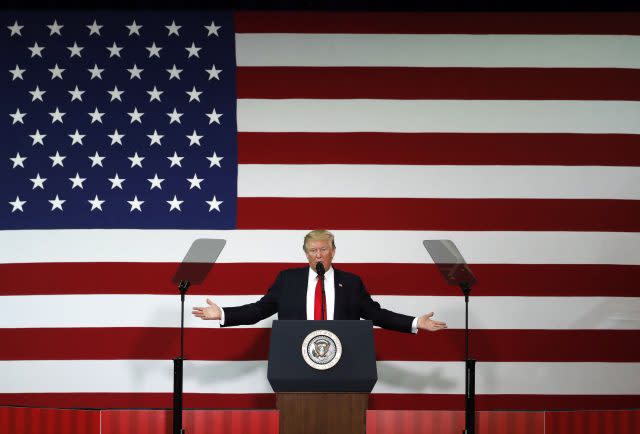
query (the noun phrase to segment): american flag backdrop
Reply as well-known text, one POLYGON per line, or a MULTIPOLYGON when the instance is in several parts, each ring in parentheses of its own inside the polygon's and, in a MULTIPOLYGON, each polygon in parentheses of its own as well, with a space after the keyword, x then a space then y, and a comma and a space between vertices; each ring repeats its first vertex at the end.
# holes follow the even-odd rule
MULTIPOLYGON (((640 14, 477 14, 406 13, 100 12, 2 12, 2 120, 0 194, 0 404, 112 408, 171 407, 172 359, 179 354, 179 296, 170 279, 194 239, 225 238, 228 243, 205 283, 191 288, 185 306, 202 305, 207 295, 223 306, 250 302, 263 294, 280 269, 305 263, 301 240, 309 229, 326 228, 336 233, 336 267, 360 274, 372 295, 388 309, 415 315, 433 311, 450 329, 416 336, 375 329, 379 379, 372 393, 370 409, 463 409, 464 301, 457 288, 445 285, 421 244, 424 239, 452 239, 479 278, 470 301, 471 353, 477 360, 478 409, 636 408, 640 406, 640 122, 640 14)), ((227 329, 188 317, 186 323, 185 407, 272 408, 276 400, 265 377, 271 318, 253 326, 227 329)))

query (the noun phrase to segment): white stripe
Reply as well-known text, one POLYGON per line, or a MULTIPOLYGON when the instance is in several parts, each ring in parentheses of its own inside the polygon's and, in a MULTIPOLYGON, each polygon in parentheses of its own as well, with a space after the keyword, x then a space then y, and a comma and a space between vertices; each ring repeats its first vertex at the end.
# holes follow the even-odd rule
MULTIPOLYGON (((155 393, 172 391, 172 362, 167 360, 64 360, 60 361, 0 361, 0 393, 71 393, 76 392, 155 393)), ((481 394, 556 394, 631 395, 640 394, 640 363, 490 363, 486 362, 476 365, 476 393, 481 394)), ((459 394, 464 393, 464 370, 462 362, 430 362, 378 361, 378 380, 373 393, 414 393, 459 394)), ((269 393, 273 391, 267 380, 267 361, 185 361, 184 392, 189 393, 269 393)))
POLYGON ((357 99, 353 100, 317 99, 239 99, 237 107, 238 132, 383 132, 406 133, 433 132, 468 133, 600 133, 640 134, 640 102, 630 101, 581 101, 547 100, 542 101, 502 100, 379 100, 357 99))
POLYGON ((587 35, 466 35, 332 34, 247 34, 236 34, 236 60, 238 66, 351 66, 428 67, 527 67, 556 68, 560 67, 601 68, 640 68, 640 40, 639 36, 587 35))
MULTIPOLYGON (((2 314, 0 318, 0 328, 41 328, 112 327, 180 327, 179 297, 170 295, 64 295, 2 296, 2 314)), ((640 297, 490 297, 471 297, 469 319, 470 327, 476 329, 560 329, 575 330, 590 329, 605 330, 640 329, 640 297)), ((430 296, 373 296, 382 306, 396 312, 417 316, 433 311, 437 314, 434 318, 447 322, 450 329, 464 329, 464 298, 460 297, 430 296)), ((218 328, 218 321, 204 321, 190 315, 193 306, 206 306, 205 296, 187 296, 185 307, 185 328, 218 328)), ((222 307, 241 305, 259 300, 260 295, 238 296, 226 296, 210 295, 211 299, 222 307)), ((271 327, 273 317, 250 327, 271 327)), ((265 293, 267 288, 261 288, 260 292, 265 293)))
POLYGON ((515 198, 549 199, 619 199, 640 200, 640 167, 564 166, 494 166, 412 165, 273 165, 245 164, 239 166, 238 179, 238 193, 240 197, 293 197, 392 198, 515 198))
MULTIPOLYGON (((337 248, 335 263, 432 263, 422 244, 422 240, 437 239, 452 239, 468 263, 595 264, 613 264, 640 265, 640 233, 603 232, 435 231, 365 231, 335 230, 337 248)), ((12 247, 0 249, 0 263, 61 262, 180 262, 193 242, 201 238, 225 238, 227 243, 218 260, 222 263, 305 263, 301 245, 307 230, 194 231, 190 230, 20 230, 16 231, 0 231, 0 245, 12 247)))

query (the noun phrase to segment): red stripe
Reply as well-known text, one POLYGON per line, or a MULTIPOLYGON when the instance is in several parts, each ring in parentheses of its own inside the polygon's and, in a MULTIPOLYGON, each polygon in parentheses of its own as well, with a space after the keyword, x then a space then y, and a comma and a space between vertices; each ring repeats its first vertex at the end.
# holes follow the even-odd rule
MULTIPOLYGON (((172 278, 178 267, 177 263, 68 263, 0 264, 0 295, 68 294, 177 294, 177 287, 172 282, 172 278)), ((471 264, 470 266, 479 281, 473 288, 472 296, 579 296, 640 297, 640 287, 631 283, 640 281, 640 265, 552 264, 471 264)), ((457 287, 447 285, 435 266, 431 264, 409 264, 337 263, 336 268, 357 274, 362 278, 372 295, 411 295, 456 296, 461 294, 457 287)), ((215 266, 204 282, 189 289, 189 295, 263 295, 275 279, 279 271, 287 268, 304 266, 304 263, 222 263, 215 266)), ((428 255, 425 250, 425 263, 428 255)))
MULTIPOLYGON (((183 426, 188 433, 222 432, 232 434, 278 434, 278 412, 274 410, 253 410, 185 410, 183 414, 183 426), (230 429, 222 431, 212 427, 223 425, 230 421, 230 429)), ((119 428, 124 424, 129 428, 125 433, 146 434, 171 433, 172 421, 171 412, 160 410, 102 410, 101 414, 102 418, 102 434, 124 434, 119 428)))
MULTIPOLYGON (((172 393, 20 393, 12 394, 3 392, 0 396, 0 405, 72 408, 151 408, 168 409, 172 408, 172 393)), ((501 410, 561 410, 620 409, 640 408, 640 395, 477 395, 476 409, 480 411, 501 410)), ((408 410, 459 410, 464 408, 464 395, 412 394, 370 394, 369 410, 401 409, 408 410)), ((184 395, 184 408, 245 409, 275 409, 275 394, 192 394, 188 393, 184 395)))
POLYGON ((239 67, 237 71, 237 98, 261 98, 274 99, 297 98, 334 99, 369 98, 374 99, 404 99, 413 100, 421 99, 544 100, 640 100, 640 70, 629 69, 577 68, 407 68, 360 67, 239 67))
MULTIPOLYGON (((394 410, 375 410, 367 412, 367 434, 392 434, 399 433, 442 434, 458 434, 465 428, 465 415, 463 411, 394 410)), ((476 432, 487 434, 545 434, 545 412, 506 412, 496 411, 488 412, 482 411, 476 413, 476 432)))
POLYGON ((546 430, 546 434, 573 434, 577 432, 584 434, 600 434, 604 433, 627 434, 637 434, 640 430, 640 411, 636 410, 616 410, 612 411, 570 412, 552 412, 545 414, 546 430), (575 428, 581 425, 580 432, 575 428))
MULTIPOLYGON (((0 329, 0 360, 50 360, 171 359, 179 353, 179 330, 168 328, 95 328, 51 329, 38 328, 34 329, 0 329)), ((640 346, 628 344, 640 341, 640 330, 471 330, 471 356, 482 362, 640 362, 640 346)), ((268 360, 270 329, 187 329, 185 333, 185 357, 190 360, 268 360)), ((374 329, 376 360, 438 361, 456 361, 464 359, 464 331, 460 329, 414 335, 374 329)))
POLYGON ((422 13, 418 12, 392 13, 296 12, 255 12, 243 11, 235 13, 235 32, 240 33, 345 33, 414 34, 595 34, 638 35, 639 31, 640 13, 503 13, 422 13))
POLYGON ((43 433, 50 434, 100 434, 100 412, 93 410, 77 410, 42 408, 20 408, 11 407, 9 408, 0 408, 0 434, 39 434, 43 433))
MULTIPOLYGON (((602 409, 621 409, 640 408, 640 395, 476 395, 476 410, 480 411, 501 410, 579 410, 602 409)), ((408 410, 412 409, 419 410, 423 409, 438 410, 455 410, 464 409, 464 395, 406 394, 372 394, 370 398, 369 409, 401 409, 408 410)))
POLYGON ((305 229, 311 227, 327 227, 344 230, 440 230, 463 231, 591 231, 617 232, 640 232, 640 200, 626 200, 579 199, 575 200, 555 199, 455 199, 361 198, 245 198, 238 199, 237 229, 305 229), (323 209, 322 213, 308 212, 314 208, 323 209))
POLYGON ((611 134, 531 133, 310 133, 258 133, 240 132, 238 136, 239 164, 384 164, 407 165, 559 165, 640 166, 640 135, 611 134))

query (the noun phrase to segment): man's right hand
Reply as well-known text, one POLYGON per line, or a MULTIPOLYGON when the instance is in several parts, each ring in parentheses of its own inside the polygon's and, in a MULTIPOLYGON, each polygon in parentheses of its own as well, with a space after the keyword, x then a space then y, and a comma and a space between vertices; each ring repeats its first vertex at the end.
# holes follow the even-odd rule
POLYGON ((200 318, 204 320, 221 320, 221 308, 209 299, 205 300, 209 306, 207 307, 193 307, 192 314, 195 316, 200 318))

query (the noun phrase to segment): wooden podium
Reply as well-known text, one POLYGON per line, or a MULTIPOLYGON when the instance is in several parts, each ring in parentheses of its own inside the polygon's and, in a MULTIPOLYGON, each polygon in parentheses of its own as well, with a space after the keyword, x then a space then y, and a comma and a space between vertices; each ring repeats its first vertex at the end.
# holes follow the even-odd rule
POLYGON ((276 394, 276 405, 279 412, 279 434, 365 434, 365 425, 369 394, 377 380, 377 376, 373 338, 373 329, 371 321, 335 321, 274 321, 272 329, 268 371, 268 379, 276 394), (324 336, 324 330, 334 335, 341 350, 340 360, 329 369, 319 369, 306 361, 303 352, 313 350, 305 340, 310 335, 319 333, 324 336))
POLYGON ((279 420, 279 434, 365 434, 366 411, 368 406, 369 393, 345 393, 281 392, 276 394, 277 399, 276 406, 280 413, 279 420))

